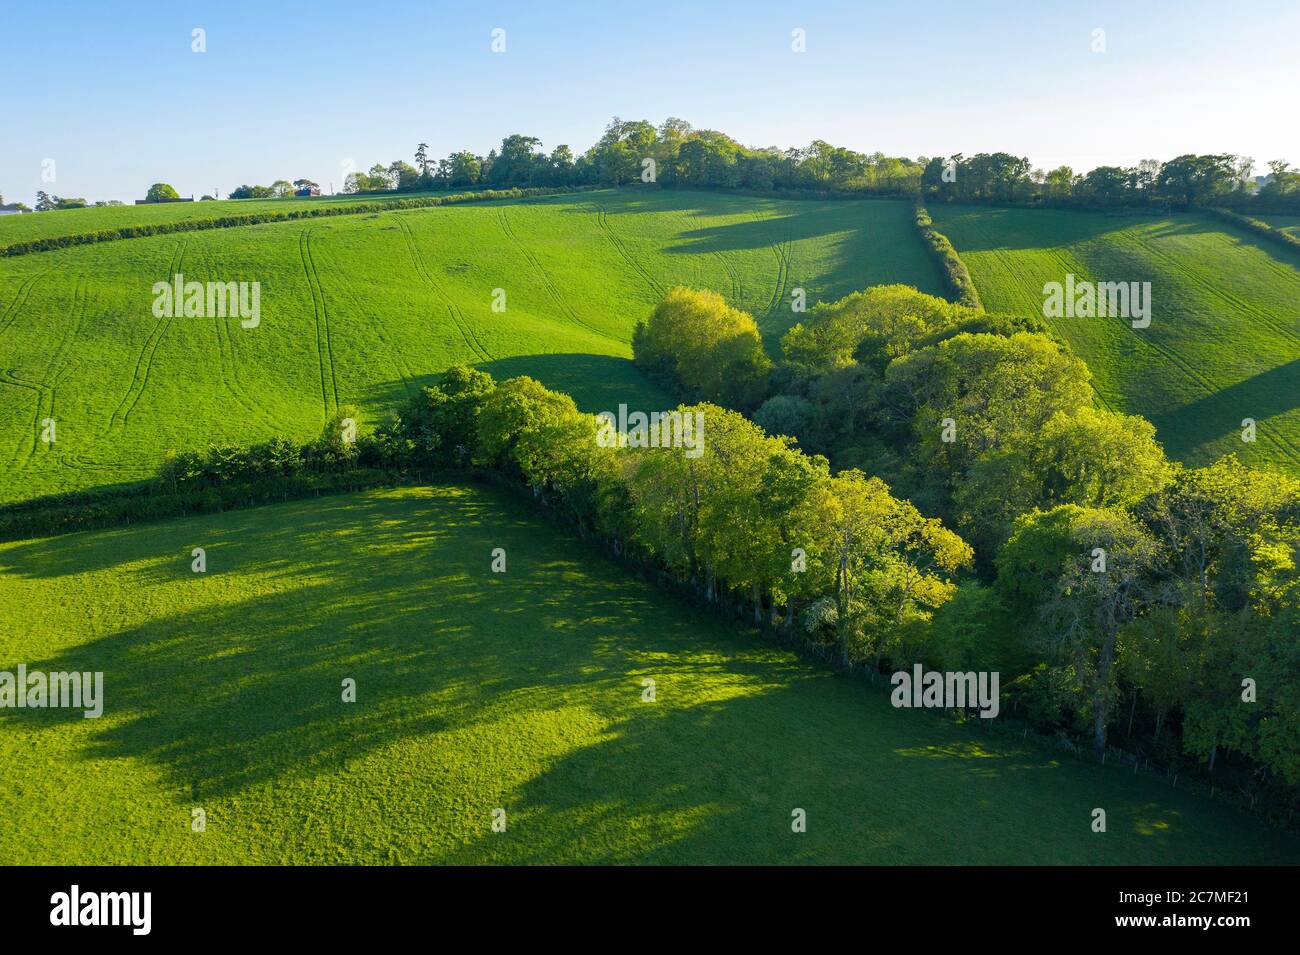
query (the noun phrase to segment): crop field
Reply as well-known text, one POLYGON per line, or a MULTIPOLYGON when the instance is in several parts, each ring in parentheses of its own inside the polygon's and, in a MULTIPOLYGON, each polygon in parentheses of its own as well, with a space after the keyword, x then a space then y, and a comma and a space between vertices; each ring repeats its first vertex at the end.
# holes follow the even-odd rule
POLYGON ((0 716, 0 757, 9 783, 0 789, 0 858, 12 863, 874 863, 1298 863, 1300 842, 1229 809, 1152 780, 990 734, 981 726, 890 707, 887 686, 835 674, 658 591, 542 519, 515 497, 470 486, 442 485, 342 496, 99 532, 0 544, 0 618, 27 621, 6 635, 0 669, 103 672, 103 716, 90 720, 75 710, 21 709, 0 716), (191 548, 206 547, 207 573, 191 572, 191 548), (490 551, 508 551, 507 573, 490 573, 490 551), (1108 832, 1091 832, 1091 810, 1107 808, 1108 832), (791 835, 793 809, 807 811, 807 833, 791 835), (190 832, 194 809, 204 810, 206 832, 190 832), (495 809, 505 809, 506 832, 491 830, 495 809), (341 686, 355 680, 356 702, 343 703, 341 686))
POLYGON ((1138 330, 1122 318, 1056 318, 1047 321, 1089 365, 1101 403, 1109 408, 1150 418, 1170 456, 1199 465, 1233 450, 1246 462, 1300 472, 1300 255, 1201 214, 1183 214, 1167 217, 1047 210, 1016 210, 935 205, 930 212, 968 266, 987 310, 1042 314, 1045 282, 1064 282, 1067 273, 1093 281, 1151 282, 1151 326, 1138 330), (1247 444, 1241 437, 1244 418, 1257 422, 1256 442, 1247 444))
MULTIPOLYGON (((0 216, 0 247, 24 241, 134 226, 155 225, 228 216, 267 213, 280 214, 309 207, 345 205, 386 200, 382 194, 368 195, 337 195, 299 198, 222 200, 96 207, 65 210, 51 210, 38 215, 0 216)), ((417 198, 438 193, 405 193, 395 198, 417 198)))
MULTIPOLYGON (((628 362, 632 329, 669 287, 679 283, 715 289, 755 316, 770 346, 797 316, 790 309, 790 291, 802 286, 810 304, 879 282, 902 282, 938 293, 940 276, 911 228, 911 205, 902 201, 781 201, 717 194, 624 189, 532 200, 484 203, 212 230, 116 241, 0 260, 0 502, 151 475, 166 450, 255 441, 277 434, 306 439, 344 404, 356 404, 371 425, 446 366, 471 362, 501 377, 525 373, 570 394, 589 412, 616 407, 619 402, 652 409, 676 404, 628 362), (188 281, 260 282, 260 325, 245 329, 238 318, 154 317, 152 286, 179 273, 188 281), (42 421, 56 422, 56 442, 41 441, 42 421), (495 289, 504 290, 504 311, 493 311, 495 289)), ((47 214, 11 218, 45 221, 47 214)))

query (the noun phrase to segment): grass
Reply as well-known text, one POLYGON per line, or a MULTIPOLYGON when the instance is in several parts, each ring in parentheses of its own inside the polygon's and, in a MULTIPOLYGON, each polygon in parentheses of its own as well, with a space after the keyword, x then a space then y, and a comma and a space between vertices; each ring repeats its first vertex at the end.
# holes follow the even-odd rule
MULTIPOLYGON (((371 424, 454 362, 476 364, 500 377, 526 373, 571 394, 590 412, 628 404, 654 411, 676 403, 629 363, 631 332, 668 287, 678 283, 712 288, 756 315, 770 346, 797 316, 789 310, 791 289, 805 287, 810 305, 874 283, 900 281, 937 293, 940 278, 912 229, 906 201, 779 201, 720 194, 624 189, 530 200, 413 210, 132 239, 0 260, 0 493, 2 502, 151 475, 166 449, 251 441, 278 434, 305 440, 342 404, 356 404, 371 424), (154 318, 151 285, 178 272, 188 280, 257 281, 261 283, 261 326, 246 330, 233 318, 154 318), (55 419, 57 442, 40 441, 41 421, 55 419), (505 313, 490 310, 495 288, 507 291, 505 313)), ((180 214, 181 206, 141 207, 141 215, 180 214)))
POLYGON ((952 206, 931 209, 939 229, 947 234, 968 266, 988 310, 1041 313, 1046 281, 1064 282, 1066 273, 1097 281, 1151 281, 1153 318, 1148 329, 1133 329, 1125 319, 1054 318, 1048 321, 1088 364, 1102 405, 1152 420, 1169 455, 1199 465, 1233 450, 1248 464, 1300 471, 1300 255, 1204 215, 1156 216, 952 206), (1257 421, 1257 441, 1251 445, 1240 440, 1245 417, 1257 421))
POLYGON ((452 485, 376 492, 0 546, 1 669, 103 671, 106 709, 98 720, 59 709, 0 710, 0 858, 10 863, 790 863, 1251 864, 1300 862, 1300 843, 1233 809, 1128 773, 1025 746, 927 713, 892 709, 885 688, 830 672, 666 596, 535 516, 528 504, 495 491, 452 485), (493 547, 507 550, 508 573, 488 572, 493 547), (192 574, 190 550, 206 547, 208 573, 192 574), (188 831, 195 806, 206 810, 207 832, 188 831), (807 833, 791 833, 792 809, 807 811, 807 833), (1107 833, 1090 831, 1095 807, 1107 810, 1107 833), (356 679, 357 702, 340 702, 343 679, 356 679), (492 811, 507 811, 507 832, 491 831, 492 811), (656 702, 640 701, 647 677, 656 681, 656 702))
POLYGON ((302 198, 223 200, 106 207, 93 207, 0 217, 0 247, 24 241, 134 226, 159 224, 260 213, 280 213, 312 206, 329 206, 436 195, 440 193, 405 193, 400 195, 340 195, 302 198))

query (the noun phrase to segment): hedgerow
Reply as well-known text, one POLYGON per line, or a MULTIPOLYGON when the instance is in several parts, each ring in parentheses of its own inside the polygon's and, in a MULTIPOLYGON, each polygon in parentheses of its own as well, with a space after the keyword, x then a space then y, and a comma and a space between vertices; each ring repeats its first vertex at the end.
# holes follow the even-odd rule
POLYGON ((917 204, 915 214, 915 225, 923 241, 936 259, 941 269, 952 299, 959 304, 973 308, 982 309, 983 305, 967 268, 946 236, 936 229, 928 212, 923 205, 917 204))
POLYGON ((1221 207, 1207 207, 1207 211, 1221 219, 1269 240, 1286 246, 1294 250, 1300 250, 1300 239, 1285 232, 1274 228, 1269 224, 1258 219, 1246 216, 1221 207))
POLYGON ((333 205, 312 205, 279 212, 252 213, 163 223, 145 224, 23 241, 0 247, 0 256, 16 256, 74 246, 157 235, 245 226, 331 216, 364 214, 484 201, 527 198, 584 191, 590 187, 558 187, 554 188, 515 188, 499 190, 492 189, 441 196, 413 197, 372 202, 362 202, 333 205))

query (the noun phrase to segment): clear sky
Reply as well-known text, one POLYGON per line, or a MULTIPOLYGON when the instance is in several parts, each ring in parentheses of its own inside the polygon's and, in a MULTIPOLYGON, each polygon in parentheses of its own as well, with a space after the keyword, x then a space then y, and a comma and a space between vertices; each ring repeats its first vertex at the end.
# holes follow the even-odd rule
POLYGON ((411 156, 420 140, 439 158, 462 146, 482 154, 516 131, 584 151, 613 116, 659 122, 670 115, 726 132, 749 146, 797 146, 818 138, 863 151, 912 156, 1005 150, 1046 168, 1065 162, 1078 170, 1193 152, 1235 152, 1263 162, 1282 157, 1300 165, 1300 4, 1297 0, 1090 2, 1086 0, 917 0, 799 3, 669 0, 511 3, 447 2, 146 2, 142 0, 0 0, 0 89, 3 93, 0 195, 32 204, 37 190, 95 200, 141 198, 150 182, 169 181, 183 196, 303 176, 340 189, 348 159, 358 168, 411 156), (506 52, 490 51, 492 29, 505 29, 506 52), (791 52, 793 29, 806 30, 806 53, 791 52), (195 27, 206 30, 206 53, 191 51, 195 27), (43 162, 53 159, 54 182, 42 181, 43 162), (1092 51, 1097 29, 1104 30, 1105 52, 1092 51))

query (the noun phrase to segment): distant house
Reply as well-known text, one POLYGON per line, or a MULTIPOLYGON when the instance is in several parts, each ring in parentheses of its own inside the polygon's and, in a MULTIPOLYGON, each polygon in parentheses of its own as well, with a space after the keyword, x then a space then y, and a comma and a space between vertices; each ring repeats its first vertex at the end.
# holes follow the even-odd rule
POLYGON ((297 197, 315 197, 321 195, 319 187, 304 187, 295 191, 294 195, 297 197))
POLYGON ((20 214, 25 210, 12 206, 5 205, 0 207, 0 215, 20 214))

